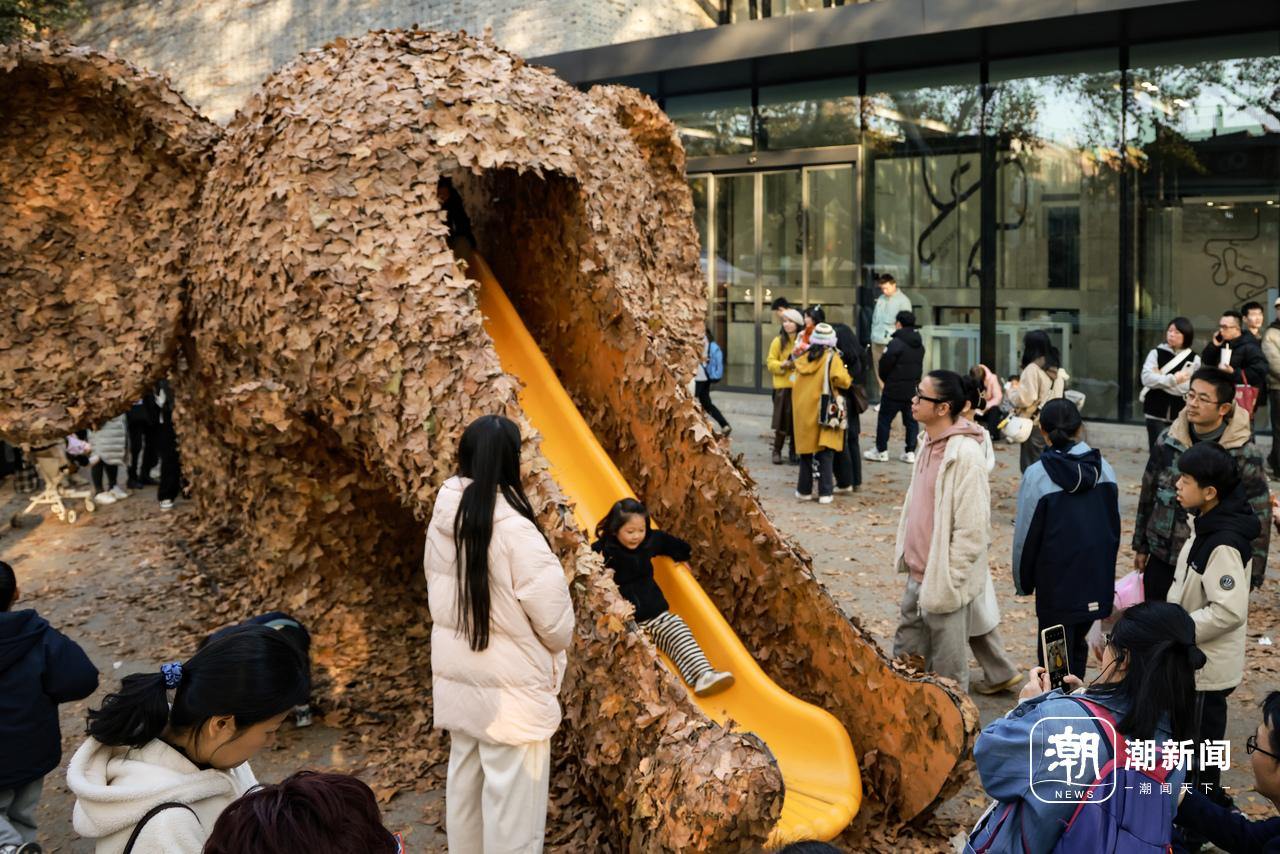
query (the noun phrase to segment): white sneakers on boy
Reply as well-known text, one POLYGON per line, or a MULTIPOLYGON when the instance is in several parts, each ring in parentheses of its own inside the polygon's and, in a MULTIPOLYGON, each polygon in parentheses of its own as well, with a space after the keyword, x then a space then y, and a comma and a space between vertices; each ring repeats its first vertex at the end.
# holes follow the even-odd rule
POLYGON ((884 462, 888 461, 888 451, 879 451, 873 448, 870 448, 862 453, 863 459, 870 461, 884 462))
POLYGON ((94 496, 94 502, 99 505, 107 505, 114 504, 118 499, 109 491, 103 491, 94 496))
POLYGON ((694 687, 694 693, 701 698, 714 695, 730 688, 735 682, 734 676, 728 672, 711 670, 699 677, 694 687))
POLYGON ((174 501, 170 499, 160 500, 160 509, 163 511, 168 511, 173 509, 175 505, 174 501))
POLYGON ((804 501, 812 501, 814 497, 812 494, 806 494, 802 493, 797 490, 794 494, 797 500, 804 501))
POLYGON ((122 500, 128 498, 131 494, 118 484, 115 484, 109 492, 118 500, 122 500))
POLYGON ((819 504, 829 504, 833 503, 834 498, 830 495, 826 496, 821 496, 817 499, 819 504))
POLYGON ((899 460, 905 463, 912 464, 916 461, 916 454, 912 451, 907 451, 899 456, 899 460))

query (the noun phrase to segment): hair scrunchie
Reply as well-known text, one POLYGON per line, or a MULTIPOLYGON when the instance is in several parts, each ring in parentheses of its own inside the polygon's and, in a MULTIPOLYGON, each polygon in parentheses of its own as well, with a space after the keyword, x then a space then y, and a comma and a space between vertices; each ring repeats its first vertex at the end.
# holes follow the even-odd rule
POLYGON ((166 689, 176 689, 181 681, 183 673, 183 668, 181 662, 173 662, 162 665, 161 672, 163 675, 166 689))

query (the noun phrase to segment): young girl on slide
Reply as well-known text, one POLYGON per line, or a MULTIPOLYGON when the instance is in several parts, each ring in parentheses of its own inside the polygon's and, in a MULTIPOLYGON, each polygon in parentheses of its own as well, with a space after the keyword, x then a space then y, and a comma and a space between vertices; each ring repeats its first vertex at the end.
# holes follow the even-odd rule
POLYGON ((591 547, 603 556, 605 565, 612 570, 621 593, 635 608, 635 619, 658 648, 671 659, 688 685, 702 698, 730 688, 734 682, 733 674, 714 669, 683 619, 670 611, 666 600, 654 577, 652 558, 661 555, 683 563, 691 557, 691 546, 684 541, 658 530, 651 530, 649 514, 645 506, 636 499, 627 498, 616 502, 596 527, 597 540, 591 547))

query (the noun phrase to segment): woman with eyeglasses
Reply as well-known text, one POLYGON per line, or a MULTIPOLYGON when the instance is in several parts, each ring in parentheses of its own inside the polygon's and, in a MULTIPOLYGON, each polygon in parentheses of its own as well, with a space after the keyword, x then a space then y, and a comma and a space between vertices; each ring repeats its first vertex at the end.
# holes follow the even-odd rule
MULTIPOLYGON (((1280 852, 1280 816, 1254 822, 1243 815, 1214 802, 1201 791, 1192 790, 1184 796, 1178 808, 1176 823, 1186 831, 1206 839, 1216 847, 1231 854, 1246 852, 1280 852)), ((1262 703, 1262 719, 1253 735, 1246 740, 1246 750, 1255 779, 1254 789, 1280 808, 1280 691, 1271 691, 1262 703)))
POLYGON ((1148 436, 1148 449, 1153 449, 1160 433, 1167 429, 1184 407, 1183 397, 1189 390, 1190 377, 1201 366, 1200 357, 1191 349, 1194 341, 1194 328, 1187 317, 1176 317, 1167 326, 1164 340, 1147 354, 1141 370, 1142 391, 1139 396, 1142 405, 1148 436))
POLYGON ((1111 847, 1093 846, 1089 852, 1166 851, 1172 837, 1172 819, 1188 768, 1180 755, 1165 775, 1163 745, 1167 741, 1181 742, 1195 738, 1195 671, 1205 664, 1205 656, 1195 644, 1195 624, 1184 609, 1171 603, 1147 602, 1126 609, 1105 641, 1100 674, 1085 688, 1075 675, 1067 675, 1064 688, 1051 689, 1045 668, 1034 667, 1013 711, 987 725, 976 740, 974 758, 985 790, 995 801, 971 832, 965 852, 1038 852, 1086 850, 1063 833, 1079 832, 1093 822, 1116 830, 1111 847), (1168 784, 1167 790, 1154 782, 1148 792, 1139 791, 1143 779, 1127 771, 1128 759, 1136 757, 1134 744, 1154 742, 1153 755, 1133 762, 1134 766, 1153 764, 1152 773, 1168 784), (1166 798, 1164 825, 1135 827, 1126 823, 1143 817, 1150 822, 1150 799, 1166 798), (1111 794, 1104 802, 1087 803, 1066 793, 1083 790, 1101 779, 1111 794), (1126 754, 1116 761, 1120 771, 1107 778, 1104 770, 1120 749, 1126 754), (1062 767, 1072 757, 1068 745, 1083 745, 1075 763, 1062 767), (1077 810, 1107 810, 1076 816, 1077 810))

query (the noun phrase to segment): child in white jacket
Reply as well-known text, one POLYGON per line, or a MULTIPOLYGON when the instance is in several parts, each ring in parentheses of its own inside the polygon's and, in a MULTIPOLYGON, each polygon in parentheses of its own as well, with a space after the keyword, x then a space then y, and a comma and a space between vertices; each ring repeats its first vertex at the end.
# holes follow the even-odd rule
POLYGON ((277 632, 257 625, 235 630, 203 647, 188 662, 166 664, 157 672, 126 676, 119 691, 106 697, 101 708, 89 711, 88 738, 76 752, 67 768, 67 783, 76 797, 72 826, 83 837, 95 840, 95 854, 142 854, 199 854, 221 811, 257 783, 247 761, 271 742, 275 732, 295 706, 306 700, 310 690, 308 670, 296 650, 277 632))
POLYGON ((449 732, 451 745, 446 792, 448 846, 454 852, 510 851, 534 854, 543 848, 550 770, 550 738, 562 720, 558 697, 575 620, 564 570, 541 532, 520 482, 520 432, 511 420, 498 416, 482 416, 465 429, 459 447, 459 476, 447 480, 438 493, 428 529, 424 560, 432 625, 431 649, 434 726, 449 732))

